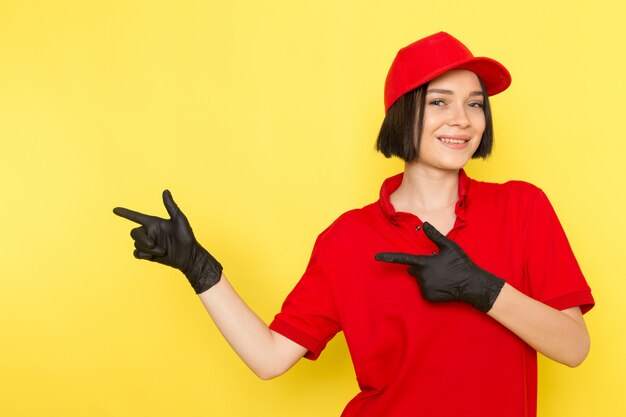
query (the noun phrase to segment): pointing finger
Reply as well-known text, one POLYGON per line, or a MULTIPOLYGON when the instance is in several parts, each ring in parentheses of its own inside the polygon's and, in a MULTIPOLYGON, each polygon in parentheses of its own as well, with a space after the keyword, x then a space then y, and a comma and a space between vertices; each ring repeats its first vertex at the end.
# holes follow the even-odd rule
POLYGON ((140 224, 145 225, 149 224, 155 217, 141 213, 128 209, 120 207, 113 208, 113 213, 119 216, 140 224))
POLYGON ((393 263, 409 265, 417 265, 422 266, 431 257, 426 256, 406 254, 407 253, 387 252, 382 252, 375 255, 375 259, 382 262, 386 262, 393 263))

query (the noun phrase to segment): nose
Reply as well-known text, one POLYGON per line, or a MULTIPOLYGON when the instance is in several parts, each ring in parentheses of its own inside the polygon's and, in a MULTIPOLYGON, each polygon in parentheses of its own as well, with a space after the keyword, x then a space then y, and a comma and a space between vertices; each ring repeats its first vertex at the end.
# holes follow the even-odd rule
POLYGON ((468 127, 470 123, 469 118, 467 114, 467 110, 464 105, 455 105, 450 107, 450 112, 448 121, 448 125, 453 126, 457 126, 463 128, 468 127))

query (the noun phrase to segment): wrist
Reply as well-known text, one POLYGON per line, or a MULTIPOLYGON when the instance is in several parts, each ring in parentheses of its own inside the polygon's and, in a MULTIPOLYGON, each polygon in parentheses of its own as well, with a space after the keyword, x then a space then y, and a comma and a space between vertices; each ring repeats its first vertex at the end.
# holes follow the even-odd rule
POLYGON ((190 284, 196 293, 197 294, 203 293, 219 282, 222 272, 223 267, 208 251, 198 244, 196 243, 193 248, 190 258, 192 261, 190 267, 183 270, 182 271, 187 278, 190 284))
POLYGON ((506 281, 488 272, 481 269, 474 277, 467 289, 468 291, 464 294, 463 301, 467 302, 476 308, 480 311, 485 313, 489 311, 495 302, 500 293, 500 292, 506 281))

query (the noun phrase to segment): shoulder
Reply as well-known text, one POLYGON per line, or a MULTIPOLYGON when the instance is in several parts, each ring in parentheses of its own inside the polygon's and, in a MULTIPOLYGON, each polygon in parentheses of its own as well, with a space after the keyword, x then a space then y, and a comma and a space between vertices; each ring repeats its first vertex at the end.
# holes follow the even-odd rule
POLYGON ((497 183, 472 180, 470 188, 470 192, 473 197, 478 200, 494 200, 502 202, 507 202, 515 204, 533 204, 539 199, 547 199, 543 190, 535 185, 525 181, 513 180, 502 183, 497 183))
POLYGON ((471 190, 484 192, 505 194, 510 193, 517 193, 526 195, 530 195, 542 192, 540 188, 528 182, 519 180, 512 180, 502 183, 488 182, 471 179, 471 190))
POLYGON ((343 242, 350 241, 354 242, 355 238, 365 235, 379 227, 381 222, 384 222, 384 217, 380 209, 379 203, 375 202, 360 208, 350 210, 342 214, 335 220, 323 231, 318 235, 317 244, 325 243, 340 244, 343 242))
POLYGON ((478 213, 481 218, 488 218, 493 222, 500 218, 505 224, 517 224, 522 226, 539 218, 555 217, 554 209, 547 196, 541 188, 528 182, 515 180, 502 183, 495 183, 474 181, 470 188, 470 205, 473 209, 474 214, 478 213), (490 213, 485 217, 485 213, 490 213))

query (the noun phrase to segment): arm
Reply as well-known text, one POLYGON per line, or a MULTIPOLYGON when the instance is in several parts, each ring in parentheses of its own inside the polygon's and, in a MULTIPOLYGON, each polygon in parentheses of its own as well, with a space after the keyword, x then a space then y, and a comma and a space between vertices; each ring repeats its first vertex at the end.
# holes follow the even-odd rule
POLYGON ((292 367, 299 359, 303 357, 307 350, 289 339, 271 330, 245 303, 239 296, 223 274, 220 281, 209 290, 198 295, 219 330, 236 353, 257 376, 262 379, 270 379, 282 374, 292 367))
POLYGON ((163 192, 163 201, 171 219, 165 219, 140 213, 123 208, 115 208, 113 213, 142 225, 131 231, 131 236, 135 241, 134 257, 171 266, 183 272, 196 292, 219 329, 234 350, 257 376, 263 379, 270 379, 285 372, 306 353, 306 349, 270 329, 241 299, 223 275, 221 264, 197 242, 187 218, 177 206, 168 190, 163 192))
POLYGON ((506 283, 492 307, 487 314, 499 322, 539 352, 551 359, 571 367, 579 366, 588 354, 590 347, 590 339, 580 307, 575 307, 559 311, 527 296, 506 283))
POLYGON ((572 367, 579 365, 587 355, 590 343, 588 334, 580 308, 576 307, 560 311, 555 309, 529 297, 509 285, 502 279, 478 267, 455 242, 442 235, 430 224, 424 222, 423 229, 426 234, 440 249, 439 254, 431 256, 422 256, 399 253, 380 253, 375 256, 377 260, 409 265, 408 272, 417 279, 423 297, 432 302, 462 301, 489 315, 514 333, 539 352, 552 359, 572 367))

